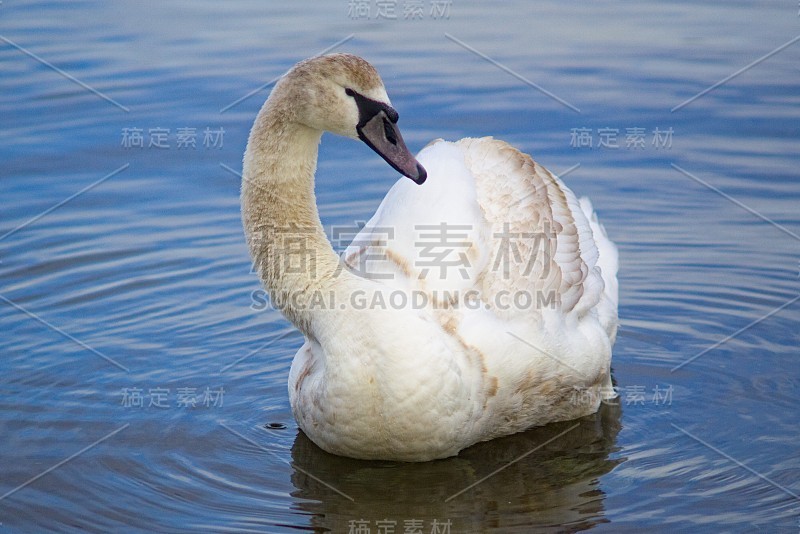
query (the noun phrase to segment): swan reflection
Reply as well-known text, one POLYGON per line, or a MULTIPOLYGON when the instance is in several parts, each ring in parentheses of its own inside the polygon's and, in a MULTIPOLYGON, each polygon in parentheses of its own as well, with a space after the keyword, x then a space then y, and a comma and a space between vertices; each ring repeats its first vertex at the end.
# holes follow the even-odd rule
POLYGON ((552 424, 470 447, 455 457, 421 464, 355 460, 325 453, 299 431, 292 448, 294 496, 298 509, 310 515, 310 526, 316 531, 349 532, 384 532, 402 532, 417 526, 421 532, 472 532, 497 530, 527 532, 532 527, 557 527, 560 532, 586 529, 604 521, 604 494, 598 480, 625 459, 611 457, 620 427, 621 407, 605 402, 597 413, 577 420, 552 424))

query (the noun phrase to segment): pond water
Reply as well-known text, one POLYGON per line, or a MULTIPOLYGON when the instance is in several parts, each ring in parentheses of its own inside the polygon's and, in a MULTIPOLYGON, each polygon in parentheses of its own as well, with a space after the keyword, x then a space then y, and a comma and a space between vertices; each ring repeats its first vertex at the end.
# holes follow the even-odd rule
MULTIPOLYGON (((800 328, 800 19, 796 2, 600 2, 417 2, 38 2, 0 2, 0 330, 0 532, 82 531, 241 532, 568 532, 586 530, 800 531, 800 328), (238 175, 247 135, 272 81, 298 60, 334 48, 362 55, 378 67, 399 113, 406 142, 416 152, 431 139, 491 135, 511 142, 559 174, 577 194, 589 196, 620 252, 620 330, 612 364, 620 401, 583 420, 556 424, 472 447, 455 458, 419 465, 348 460, 324 453, 300 434, 288 408, 287 371, 302 338, 275 310, 261 308, 240 224, 238 175)), ((325 227, 351 225, 369 218, 397 175, 363 145, 326 135, 321 148, 316 192, 325 227)))

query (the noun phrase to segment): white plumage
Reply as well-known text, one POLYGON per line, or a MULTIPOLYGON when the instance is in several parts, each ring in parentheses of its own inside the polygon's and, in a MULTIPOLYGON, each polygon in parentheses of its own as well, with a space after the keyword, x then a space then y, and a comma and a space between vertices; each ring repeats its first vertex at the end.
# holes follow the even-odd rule
MULTIPOLYGON (((611 351, 617 328, 617 253, 586 198, 579 200, 558 178, 507 143, 489 138, 431 142, 417 157, 429 176, 422 186, 402 177, 390 190, 376 212, 343 255, 349 270, 333 273, 330 248, 317 234, 315 275, 277 276, 261 272, 270 293, 299 288, 306 299, 312 290, 333 294, 335 306, 284 308, 284 313, 305 333, 307 341, 294 358, 289 378, 290 402, 299 425, 314 442, 330 452, 361 458, 421 461, 449 456, 474 443, 554 421, 571 419, 595 412, 602 399, 613 395, 610 376, 611 351)), ((259 157, 258 144, 275 142, 275 123, 258 118, 248 145, 243 186, 243 216, 252 254, 258 258, 276 251, 253 237, 265 225, 319 218, 306 184, 314 176, 288 179, 308 166, 275 154, 259 157), (271 189, 260 194, 248 182, 271 189)), ((302 132, 293 137, 293 157, 316 158, 315 138, 302 132)), ((377 89, 350 73, 347 83, 389 105, 381 84, 377 89)), ((337 55, 325 66, 326 72, 341 61, 344 70, 372 68, 354 56, 337 55)), ((291 129, 282 123, 280 136, 291 129)), ((292 94, 282 86, 278 95, 292 94)), ((353 117, 352 108, 341 112, 353 117)))

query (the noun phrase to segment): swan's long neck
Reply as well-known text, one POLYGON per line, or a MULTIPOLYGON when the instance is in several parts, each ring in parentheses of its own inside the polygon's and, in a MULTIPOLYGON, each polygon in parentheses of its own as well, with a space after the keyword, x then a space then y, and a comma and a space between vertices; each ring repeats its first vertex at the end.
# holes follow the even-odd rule
POLYGON ((242 203, 242 217, 249 248, 256 268, 272 300, 297 327, 309 336, 312 316, 309 304, 317 292, 317 298, 332 289, 335 277, 341 274, 339 259, 326 236, 319 217, 314 191, 314 180, 320 139, 322 132, 290 120, 289 109, 270 98, 261 111, 251 131, 243 164, 242 203))

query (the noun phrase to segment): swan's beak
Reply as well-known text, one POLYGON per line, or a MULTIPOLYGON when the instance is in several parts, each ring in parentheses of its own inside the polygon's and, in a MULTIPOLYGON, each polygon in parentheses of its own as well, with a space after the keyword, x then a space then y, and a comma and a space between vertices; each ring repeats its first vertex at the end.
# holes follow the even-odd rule
POLYGON ((365 97, 357 92, 348 89, 347 94, 355 99, 359 112, 359 122, 356 128, 359 138, 377 153, 396 170, 412 180, 418 184, 423 184, 427 177, 427 172, 417 161, 415 157, 409 152, 397 127, 398 114, 391 106, 365 97))
POLYGON ((359 138, 363 141, 395 169, 418 184, 423 184, 427 177, 427 172, 411 153, 406 146, 395 121, 393 122, 384 110, 381 110, 362 126, 357 127, 359 138))

